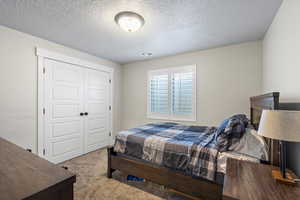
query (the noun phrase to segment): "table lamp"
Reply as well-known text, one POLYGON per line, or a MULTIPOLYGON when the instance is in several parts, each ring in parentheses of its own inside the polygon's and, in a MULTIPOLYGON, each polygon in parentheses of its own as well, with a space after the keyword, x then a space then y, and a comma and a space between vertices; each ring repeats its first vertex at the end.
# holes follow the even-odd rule
POLYGON ((258 130, 258 134, 267 138, 279 140, 280 146, 280 170, 273 170, 272 173, 274 178, 279 181, 287 183, 295 183, 294 177, 290 173, 286 172, 286 142, 300 142, 300 111, 273 110, 263 110, 258 130))

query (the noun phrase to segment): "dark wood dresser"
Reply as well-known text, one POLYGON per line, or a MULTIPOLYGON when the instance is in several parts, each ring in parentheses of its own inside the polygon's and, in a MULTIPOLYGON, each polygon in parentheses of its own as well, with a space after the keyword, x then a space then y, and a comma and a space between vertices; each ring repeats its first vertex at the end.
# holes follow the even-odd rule
POLYGON ((266 165, 262 164, 254 163, 232 159, 228 159, 227 163, 227 167, 223 189, 223 200, 300 200, 300 184, 294 185, 294 186, 281 183, 277 182, 273 179, 271 170, 277 168, 270 165, 266 165))
POLYGON ((1 138, 0 139, 0 200, 73 200, 73 185, 76 181, 76 176, 68 171, 59 166, 53 164, 1 138))

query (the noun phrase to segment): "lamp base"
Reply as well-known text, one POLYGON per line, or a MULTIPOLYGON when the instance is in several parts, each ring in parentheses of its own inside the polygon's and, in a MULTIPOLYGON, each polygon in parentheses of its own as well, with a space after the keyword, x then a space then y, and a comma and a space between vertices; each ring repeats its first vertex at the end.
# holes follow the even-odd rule
POLYGON ((283 177, 280 171, 278 170, 272 170, 272 174, 275 180, 286 184, 292 184, 292 185, 296 184, 296 181, 294 180, 295 178, 291 173, 287 172, 286 173, 286 178, 283 178, 283 177))

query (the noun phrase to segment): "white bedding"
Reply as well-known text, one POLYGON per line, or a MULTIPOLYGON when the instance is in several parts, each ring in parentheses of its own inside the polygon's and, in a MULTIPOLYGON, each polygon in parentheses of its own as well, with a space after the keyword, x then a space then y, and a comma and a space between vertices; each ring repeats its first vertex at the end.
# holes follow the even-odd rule
POLYGON ((242 154, 235 152, 221 152, 218 154, 217 165, 217 172, 219 172, 225 174, 226 174, 226 163, 228 158, 232 158, 240 160, 248 161, 258 163, 260 162, 260 160, 256 158, 245 155, 246 154, 242 154))

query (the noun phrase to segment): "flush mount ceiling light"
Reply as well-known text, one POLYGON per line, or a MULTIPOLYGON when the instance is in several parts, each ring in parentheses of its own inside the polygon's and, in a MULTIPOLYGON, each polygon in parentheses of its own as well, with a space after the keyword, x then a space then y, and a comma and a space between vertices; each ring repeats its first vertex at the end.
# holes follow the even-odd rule
POLYGON ((115 22, 124 30, 128 32, 134 32, 138 30, 143 26, 145 22, 144 18, 140 15, 136 13, 128 11, 118 13, 115 17, 115 22))
POLYGON ((149 57, 153 55, 153 54, 149 52, 145 52, 141 54, 142 56, 149 57))

